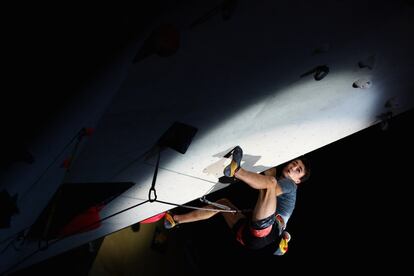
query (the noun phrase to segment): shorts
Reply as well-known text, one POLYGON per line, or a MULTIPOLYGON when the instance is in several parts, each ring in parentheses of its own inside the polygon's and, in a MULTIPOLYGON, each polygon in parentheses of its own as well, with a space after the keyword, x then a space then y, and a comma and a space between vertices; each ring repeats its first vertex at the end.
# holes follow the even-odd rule
POLYGON ((259 249, 264 247, 276 241, 280 240, 281 229, 282 229, 278 219, 276 219, 276 215, 272 215, 262 220, 252 222, 247 220, 245 217, 241 219, 234 225, 233 230, 236 235, 236 240, 243 245, 248 247, 252 249, 259 249))

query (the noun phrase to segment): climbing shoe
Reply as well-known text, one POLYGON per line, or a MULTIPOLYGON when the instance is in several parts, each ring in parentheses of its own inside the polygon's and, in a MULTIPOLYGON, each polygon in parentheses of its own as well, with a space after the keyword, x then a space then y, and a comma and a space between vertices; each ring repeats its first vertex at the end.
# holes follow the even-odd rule
POLYGON ((164 228, 166 229, 170 229, 176 226, 177 224, 177 223, 174 219, 172 214, 168 212, 167 212, 164 217, 164 228))
POLYGON ((243 156, 243 152, 241 148, 238 146, 236 146, 232 151, 232 159, 231 163, 227 166, 225 167, 223 172, 225 176, 230 177, 234 177, 234 175, 240 168, 241 161, 243 156))

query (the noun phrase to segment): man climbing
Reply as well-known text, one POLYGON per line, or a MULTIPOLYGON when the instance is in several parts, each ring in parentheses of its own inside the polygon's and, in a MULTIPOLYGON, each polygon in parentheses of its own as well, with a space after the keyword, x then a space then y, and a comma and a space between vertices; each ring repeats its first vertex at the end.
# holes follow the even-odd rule
MULTIPOLYGON (((176 214, 166 213, 164 220, 164 224, 165 228, 169 229, 174 227, 178 224, 186 223, 208 219, 217 214, 222 213, 227 225, 233 230, 236 235, 236 239, 243 245, 252 249, 261 249, 272 243, 279 243, 279 247, 274 254, 279 255, 283 255, 287 249, 287 243, 290 239, 289 233, 284 231, 286 223, 293 211, 295 205, 297 185, 308 179, 310 174, 310 165, 306 158, 302 157, 295 159, 284 166, 278 178, 276 168, 272 168, 261 174, 248 171, 241 167, 241 163, 243 156, 243 150, 237 145, 232 152, 232 161, 223 171, 224 175, 228 177, 233 177, 260 191, 254 209, 249 217, 240 212, 228 213, 230 212, 221 212, 217 206, 213 204, 205 206, 203 210, 197 210, 184 214, 176 214)), ((236 210, 239 209, 228 200, 224 198, 216 201, 217 204, 224 205, 236 210)))

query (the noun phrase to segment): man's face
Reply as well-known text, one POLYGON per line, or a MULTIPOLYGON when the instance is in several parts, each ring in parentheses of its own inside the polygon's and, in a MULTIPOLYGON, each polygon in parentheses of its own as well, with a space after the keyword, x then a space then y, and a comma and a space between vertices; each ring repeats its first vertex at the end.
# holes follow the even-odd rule
POLYGON ((283 170, 283 174, 284 176, 292 179, 297 184, 301 182, 301 176, 302 178, 305 174, 305 167, 302 161, 298 159, 296 159, 285 166, 283 170))

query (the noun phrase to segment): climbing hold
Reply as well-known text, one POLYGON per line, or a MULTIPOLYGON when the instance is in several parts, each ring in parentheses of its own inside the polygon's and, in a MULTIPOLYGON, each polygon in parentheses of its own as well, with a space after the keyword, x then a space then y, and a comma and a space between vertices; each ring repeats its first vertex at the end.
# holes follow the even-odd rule
POLYGON ((371 87, 372 83, 370 80, 364 79, 360 79, 356 81, 355 81, 352 86, 352 87, 357 88, 366 89, 371 87))

